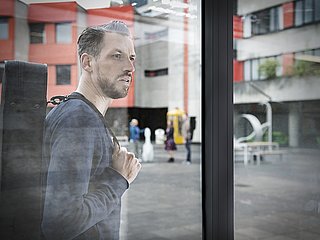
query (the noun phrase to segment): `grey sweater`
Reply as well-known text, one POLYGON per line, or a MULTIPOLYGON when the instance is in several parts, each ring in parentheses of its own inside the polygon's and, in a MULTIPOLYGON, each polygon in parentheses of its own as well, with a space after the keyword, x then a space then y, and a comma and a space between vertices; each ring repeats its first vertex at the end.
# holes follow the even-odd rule
POLYGON ((129 185, 126 179, 110 167, 112 158, 113 144, 102 115, 88 100, 71 99, 55 107, 48 115, 45 124, 43 151, 43 165, 45 170, 43 180, 45 192, 44 194, 42 229, 45 239, 119 239, 121 197, 129 185))

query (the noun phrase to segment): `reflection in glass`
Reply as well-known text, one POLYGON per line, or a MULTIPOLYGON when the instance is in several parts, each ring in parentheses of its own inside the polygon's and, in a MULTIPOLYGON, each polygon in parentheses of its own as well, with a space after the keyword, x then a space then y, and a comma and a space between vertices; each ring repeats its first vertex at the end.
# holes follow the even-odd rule
POLYGON ((235 18, 242 19, 243 35, 239 34, 239 28, 233 30, 237 43, 237 54, 234 54, 234 73, 237 77, 234 81, 234 150, 235 172, 235 239, 320 239, 318 228, 320 222, 319 207, 320 198, 319 185, 319 180, 320 114, 320 80, 320 51, 320 36, 318 16, 319 1, 315 0, 292 1, 275 4, 269 1, 263 2, 258 0, 248 1, 238 0, 235 18), (262 16, 270 20, 270 32, 265 30, 259 22, 262 16), (279 28, 271 24, 276 18, 279 23, 279 28), (251 25, 253 36, 246 34, 251 25), (278 14, 272 9, 283 9, 278 14), (248 21, 248 16, 258 16, 248 21), (268 9, 271 9, 270 15, 266 14, 268 9), (254 81, 258 77, 261 81, 254 81), (259 76, 256 70, 258 66, 259 76))
POLYGON ((56 26, 56 39, 57 43, 71 43, 72 38, 71 31, 71 24, 69 23, 57 23, 56 26))
MULTIPOLYGON (((41 100, 43 104, 52 97, 68 95, 77 89, 82 70, 78 58, 76 42, 78 37, 85 27, 103 24, 115 19, 125 22, 133 34, 136 54, 135 71, 127 98, 114 100, 108 110, 105 118, 122 146, 130 149, 133 145, 143 165, 143 169, 136 180, 122 198, 120 239, 202 239, 201 192, 201 175, 200 171, 201 161, 201 46, 201 25, 200 20, 201 2, 197 0, 185 1, 100 1, 100 5, 90 5, 91 1, 64 2, 48 1, 41 2, 12 0, 8 1, 0 0, 0 5, 5 7, 6 13, 0 12, 1 41, 0 46, 0 61, 1 77, 4 67, 4 60, 16 60, 46 64, 47 74, 47 90, 41 93, 47 97, 41 100), (168 113, 176 109, 189 117, 179 115, 176 120, 176 131, 173 136, 176 141, 177 149, 174 154, 175 161, 168 163, 168 157, 165 147, 165 132, 168 113), (137 119, 137 124, 140 130, 135 137, 136 143, 130 136, 130 121, 137 119), (152 150, 154 154, 144 154, 152 150), (10 33, 14 33, 12 39, 10 33)), ((32 209, 35 213, 33 220, 28 221, 28 225, 20 220, 15 221, 15 226, 6 228, 9 234, 21 234, 30 225, 39 224, 41 213, 38 202, 33 203, 32 209)), ((23 111, 25 106, 32 107, 33 114, 40 105, 23 102, 17 111, 23 111)), ((21 198, 28 201, 29 189, 21 187, 21 198)), ((24 206, 23 202, 16 198, 9 206, 24 206)), ((31 96, 35 89, 40 90, 35 83, 24 97, 31 96)), ((14 133, 26 125, 14 125, 14 118, 11 119, 14 133)), ((41 233, 30 231, 31 239, 39 239, 41 233)), ((78 146, 83 150, 90 146, 78 139, 78 146)), ((47 114, 56 108, 51 101, 46 108, 47 114)), ((3 227, 11 224, 16 216, 9 216, 3 227)), ((28 166, 22 165, 18 172, 27 172, 28 166)), ((89 131, 78 127, 73 134, 89 131)), ((31 188, 38 189, 41 183, 37 182, 31 188)), ((92 136, 102 132, 91 131, 92 136)), ((12 144, 19 147, 20 141, 12 144)), ((1 169, 7 171, 7 165, 1 169)), ((74 156, 79 156, 80 149, 74 156)), ((21 173, 21 180, 26 176, 21 173)), ((66 141, 69 145, 73 140, 66 141)), ((35 128, 41 129, 34 123, 35 128)), ((75 119, 82 119, 81 115, 75 119)), ((40 174, 39 168, 36 174, 40 174)), ((7 189, 1 189, 2 193, 7 189)))

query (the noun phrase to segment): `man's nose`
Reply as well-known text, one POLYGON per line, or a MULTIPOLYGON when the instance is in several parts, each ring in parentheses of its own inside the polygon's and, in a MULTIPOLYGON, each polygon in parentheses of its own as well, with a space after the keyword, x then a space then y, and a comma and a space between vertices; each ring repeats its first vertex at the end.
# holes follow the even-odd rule
POLYGON ((134 64, 133 61, 132 61, 129 59, 127 59, 127 60, 124 67, 124 71, 133 73, 135 70, 134 64))

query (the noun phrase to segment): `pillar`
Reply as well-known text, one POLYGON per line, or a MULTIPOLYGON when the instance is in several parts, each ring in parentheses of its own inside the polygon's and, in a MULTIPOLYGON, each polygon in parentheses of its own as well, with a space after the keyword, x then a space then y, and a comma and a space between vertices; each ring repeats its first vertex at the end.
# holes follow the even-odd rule
POLYGON ((300 103, 290 103, 289 106, 288 128, 289 138, 289 146, 292 147, 298 147, 299 145, 299 140, 300 136, 299 132, 300 128, 300 112, 301 106, 300 108, 300 103))

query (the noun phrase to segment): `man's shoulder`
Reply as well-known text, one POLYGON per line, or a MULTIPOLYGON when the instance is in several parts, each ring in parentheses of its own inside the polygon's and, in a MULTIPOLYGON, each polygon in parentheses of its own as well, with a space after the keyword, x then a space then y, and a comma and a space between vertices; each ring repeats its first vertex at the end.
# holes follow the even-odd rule
POLYGON ((82 124, 80 125, 91 123, 99 118, 93 109, 87 104, 81 100, 75 99, 71 99, 67 101, 62 103, 55 107, 50 111, 46 117, 46 123, 49 124, 59 123, 60 122, 69 123, 73 125, 82 124))

